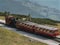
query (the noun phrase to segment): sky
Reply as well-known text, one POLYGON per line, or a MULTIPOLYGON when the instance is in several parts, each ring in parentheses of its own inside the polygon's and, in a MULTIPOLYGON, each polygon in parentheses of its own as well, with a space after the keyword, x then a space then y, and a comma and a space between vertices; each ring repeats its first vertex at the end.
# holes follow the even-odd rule
MULTIPOLYGON (((60 0, 31 0, 29 1, 34 2, 44 6, 49 6, 47 7, 55 8, 60 10, 60 0)), ((19 1, 21 0, 17 0, 15 1, 19 1)))
POLYGON ((31 1, 39 4, 42 5, 54 8, 60 9, 60 0, 29 0, 31 1))
MULTIPOLYGON (((60 10, 60 0, 30 0, 29 1, 42 5, 43 6, 47 6, 51 8, 55 8, 59 10, 60 10)), ((60 21, 60 17, 56 15, 57 16, 53 15, 49 18, 53 17, 51 18, 55 17, 53 18, 58 20, 59 19, 60 21)), ((22 1, 20 0, 15 0, 18 1, 22 1)), ((26 0, 22 0, 24 1, 26 0)), ((27 1, 28 1, 28 0, 27 0, 27 1)))

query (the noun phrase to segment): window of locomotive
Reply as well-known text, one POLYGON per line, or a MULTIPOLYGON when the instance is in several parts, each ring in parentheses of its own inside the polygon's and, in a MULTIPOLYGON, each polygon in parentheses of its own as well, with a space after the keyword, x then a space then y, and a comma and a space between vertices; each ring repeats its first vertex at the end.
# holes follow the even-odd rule
POLYGON ((49 30, 49 33, 53 33, 53 31, 51 30, 49 30))
POLYGON ((33 29, 35 26, 36 25, 33 25, 33 29))
POLYGON ((35 28, 35 25, 33 25, 32 28, 35 28))
POLYGON ((27 24, 25 24, 25 27, 27 27, 27 24))
POLYGON ((19 23, 20 26, 22 23, 17 22, 19 23))
POLYGON ((27 24, 24 25, 27 26, 27 24))
POLYGON ((38 29, 41 30, 41 28, 38 29))
POLYGON ((24 25, 24 23, 21 24, 24 25))
POLYGON ((49 29, 46 29, 46 32, 49 33, 50 32, 49 29))
POLYGON ((33 25, 30 25, 30 29, 32 26, 33 25))
POLYGON ((28 23, 27 26, 29 26, 28 23))
POLYGON ((21 22, 20 24, 22 24, 21 22))
POLYGON ((26 25, 26 24, 25 23, 25 25, 26 25))
POLYGON ((43 28, 43 31, 46 32, 46 30, 47 29, 43 28))
POLYGON ((24 23, 21 24, 26 25, 24 23))
POLYGON ((49 29, 45 29, 46 33, 48 30, 49 29))
POLYGON ((30 27, 30 25, 27 26, 30 27))
POLYGON ((30 28, 32 28, 32 25, 30 25, 30 28))
POLYGON ((58 32, 58 30, 55 30, 55 32, 58 32))
POLYGON ((37 30, 41 29, 39 28, 38 26, 37 30))
POLYGON ((46 29, 42 28, 43 31, 46 29))
POLYGON ((27 27, 27 24, 26 25, 27 27))
POLYGON ((50 30, 50 33, 54 33, 54 31, 52 30, 50 30))
POLYGON ((21 26, 23 26, 23 23, 21 23, 21 26))
POLYGON ((23 25, 26 26, 26 24, 23 25))
POLYGON ((21 26, 23 26, 21 22, 20 25, 21 26))
POLYGON ((51 31, 50 29, 50 33, 53 33, 52 29, 51 31))
POLYGON ((24 28, 25 26, 25 24, 23 23, 24 28))
POLYGON ((38 29, 41 31, 44 29, 42 28, 38 29))
POLYGON ((28 27, 29 27, 28 23, 27 26, 28 27))
POLYGON ((59 32, 58 31, 58 30, 54 30, 53 33, 59 32))
POLYGON ((36 27, 37 30, 39 30, 39 27, 36 27))

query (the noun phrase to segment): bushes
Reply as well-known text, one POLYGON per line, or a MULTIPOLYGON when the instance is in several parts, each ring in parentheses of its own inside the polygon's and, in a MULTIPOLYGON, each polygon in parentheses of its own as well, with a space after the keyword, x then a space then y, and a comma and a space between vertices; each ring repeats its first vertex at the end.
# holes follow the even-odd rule
POLYGON ((55 22, 55 21, 49 19, 39 18, 32 18, 32 22, 34 22, 40 24, 44 24, 53 25, 57 25, 55 22))
MULTIPOLYGON (((60 23, 59 21, 55 21, 50 19, 44 18, 32 18, 32 22, 34 22, 39 24, 43 24, 54 25, 58 25, 55 23, 60 23)), ((28 16, 19 14, 9 14, 12 15, 15 17, 21 18, 20 19, 24 17, 25 18, 29 18, 29 14, 28 16)), ((0 16, 5 16, 6 14, 6 12, 0 12, 0 16)))

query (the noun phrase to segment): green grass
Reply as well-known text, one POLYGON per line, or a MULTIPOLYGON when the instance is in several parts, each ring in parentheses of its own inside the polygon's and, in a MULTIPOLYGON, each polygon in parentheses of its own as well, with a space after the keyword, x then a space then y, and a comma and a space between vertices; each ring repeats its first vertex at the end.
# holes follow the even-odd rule
POLYGON ((55 21, 53 20, 48 19, 44 18, 32 18, 32 22, 39 23, 37 24, 41 24, 45 25, 43 24, 50 25, 55 25, 53 26, 57 25, 55 21))
POLYGON ((47 45, 47 44, 39 42, 34 40, 30 41, 31 39, 28 38, 18 34, 12 31, 5 29, 4 30, 1 26, 0 28, 0 45, 47 45))

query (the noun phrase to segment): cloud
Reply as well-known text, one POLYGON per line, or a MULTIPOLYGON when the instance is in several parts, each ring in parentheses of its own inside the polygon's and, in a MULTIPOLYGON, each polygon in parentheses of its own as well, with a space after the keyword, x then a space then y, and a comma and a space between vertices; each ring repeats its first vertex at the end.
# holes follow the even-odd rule
MULTIPOLYGON (((40 4, 40 5, 47 6, 53 8, 59 9, 60 11, 60 0, 27 0, 29 1, 40 4)), ((27 1, 25 0, 13 0, 16 1, 27 1)))
POLYGON ((60 8, 59 4, 60 0, 29 0, 32 1, 41 5, 44 5, 50 7, 59 9, 60 8))

